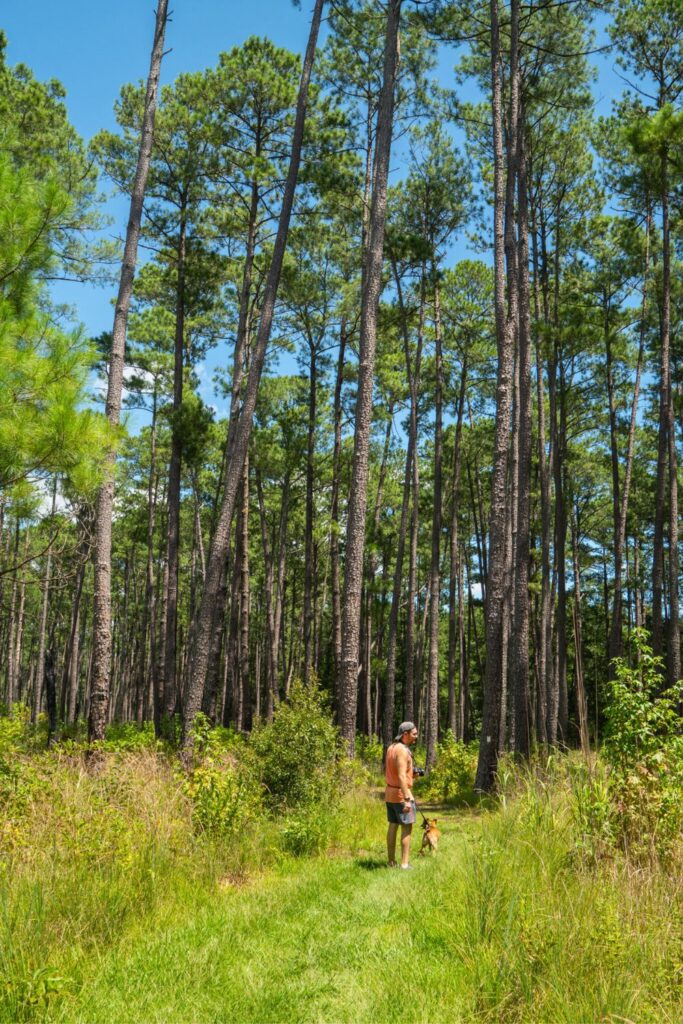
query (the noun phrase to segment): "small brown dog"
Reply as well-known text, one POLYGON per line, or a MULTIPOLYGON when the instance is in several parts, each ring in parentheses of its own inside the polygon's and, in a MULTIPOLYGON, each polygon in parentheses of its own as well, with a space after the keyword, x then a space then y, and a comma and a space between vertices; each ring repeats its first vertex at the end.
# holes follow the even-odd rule
POLYGON ((422 843, 419 853, 423 856, 427 847, 430 852, 435 852, 437 848, 438 840, 442 832, 436 827, 438 819, 427 819, 423 817, 423 823, 422 827, 424 831, 422 843))

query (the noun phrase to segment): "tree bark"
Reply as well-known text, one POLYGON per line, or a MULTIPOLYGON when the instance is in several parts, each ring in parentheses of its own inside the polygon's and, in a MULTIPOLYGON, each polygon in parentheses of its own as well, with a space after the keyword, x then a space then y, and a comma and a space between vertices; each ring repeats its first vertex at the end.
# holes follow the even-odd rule
POLYGON ((612 669, 612 659, 622 656, 622 612, 623 562, 626 540, 626 527, 629 502, 635 440, 642 365, 644 356, 646 330, 647 294, 651 224, 651 216, 648 208, 646 223, 646 240, 638 352, 625 464, 623 485, 616 515, 614 554, 614 594, 609 649, 610 673, 612 669))
MULTIPOLYGON (((145 188, 150 164, 160 71, 167 18, 168 0, 158 0, 154 37, 147 86, 138 160, 132 190, 128 225, 114 319, 106 407, 106 415, 113 428, 119 427, 127 326, 134 278, 145 188)), ((97 502, 94 557, 95 563, 93 629, 93 660, 90 692, 89 737, 90 741, 103 739, 109 711, 112 645, 111 628, 111 556, 114 491, 113 471, 116 454, 112 449, 106 460, 106 478, 99 491, 97 502)))
POLYGON ((519 373, 519 442, 517 488, 517 523, 515 561, 514 626, 512 658, 512 671, 514 683, 514 737, 516 753, 528 758, 531 741, 531 715, 529 685, 529 616, 530 496, 532 439, 531 358, 531 327, 529 281, 528 188, 524 128, 523 104, 521 102, 518 132, 518 255, 519 331, 518 355, 519 373))
MULTIPOLYGON (((44 678, 47 625, 50 586, 52 569, 52 546, 50 545, 47 552, 45 575, 41 607, 38 644, 37 667, 34 688, 34 697, 33 720, 37 720, 40 708, 44 678)), ((54 518, 56 507, 57 479, 53 480, 50 518, 54 518)))
MULTIPOLYGON (((455 666, 456 646, 460 643, 462 622, 461 593, 462 589, 460 583, 462 564, 459 554, 458 519, 458 501, 461 472, 461 441, 468 367, 467 352, 462 362, 454 441, 451 491, 451 514, 449 544, 450 564, 449 599, 448 691, 448 704, 447 721, 449 730, 457 737, 461 734, 459 729, 455 682, 456 671, 455 666), (456 589, 458 593, 458 614, 456 620, 456 589)), ((459 670, 458 675, 462 687, 462 676, 459 670)))
POLYGON ((244 396, 235 425, 234 436, 228 439, 226 477, 220 511, 207 564, 206 579, 201 603, 196 619, 194 657, 183 714, 183 744, 187 748, 191 745, 192 725, 201 703, 210 651, 213 628, 213 614, 220 583, 221 570, 229 545, 231 524, 238 490, 246 457, 259 385, 272 325, 275 303, 285 251, 301 157, 310 78, 316 47, 324 0, 316 0, 300 82, 290 160, 274 247, 265 287, 258 329, 244 396))
POLYGON ((432 267, 434 286, 435 381, 434 477, 430 578, 430 605, 431 609, 429 646, 429 668, 426 716, 427 721, 426 752, 426 768, 431 769, 436 761, 439 721, 438 693, 439 685, 439 649, 441 578, 440 566, 442 521, 442 473, 443 451, 442 427, 443 413, 443 365, 441 325, 440 291, 436 267, 432 267))
POLYGON ((381 289, 387 190, 393 122, 394 94, 399 52, 399 27, 402 0, 388 0, 382 92, 380 96, 371 217, 366 266, 361 299, 361 332, 359 358, 359 374, 355 424, 354 451, 347 524, 342 641, 342 666, 338 689, 338 713, 341 735, 346 743, 350 756, 354 753, 357 706, 360 639, 360 619, 367 496, 368 471, 378 307, 381 289))
MULTIPOLYGON (((496 335, 498 351, 494 453, 491 498, 490 533, 487 588, 486 593, 486 644, 487 654, 484 684, 482 728, 475 786, 479 791, 489 791, 493 787, 498 760, 498 747, 501 719, 501 686, 505 593, 506 533, 506 491, 514 350, 513 319, 505 316, 505 249, 504 221, 505 205, 503 155, 502 73, 500 42, 498 0, 491 0, 492 115, 493 119, 494 191, 494 262, 496 335)), ((515 73, 512 77, 511 117, 510 123, 515 125, 518 79, 515 73)))
POLYGON ((334 395, 334 443, 330 524, 330 551, 332 606, 332 633, 334 676, 335 683, 340 676, 342 644, 341 585, 339 549, 339 501, 342 443, 342 407, 341 398, 343 382, 347 336, 347 323, 343 318, 340 330, 340 339, 334 395))
POLYGON ((315 436, 317 409, 317 348, 311 339, 309 343, 309 393, 306 468, 305 546, 304 601, 304 685, 310 686, 314 659, 313 653, 314 635, 314 545, 313 532, 314 510, 314 470, 315 436))
POLYGON ((184 195, 181 207, 177 254, 176 307, 175 320, 173 414, 171 436, 171 452, 167 493, 168 512, 167 529, 167 551, 168 577, 166 597, 165 672, 163 683, 163 716, 169 720, 175 713, 178 700, 177 645, 177 617, 179 568, 182 440, 178 418, 182 407, 183 392, 185 330, 185 292, 187 213, 184 195))
MULTIPOLYGON (((398 535, 391 604, 388 628, 382 738, 385 751, 392 742, 394 733, 396 663, 399 611, 403 580, 403 568, 410 503, 411 487, 417 440, 417 405, 423 334, 422 330, 418 330, 418 341, 414 364, 411 359, 407 317, 400 277, 394 263, 393 270, 399 305, 406 371, 410 393, 410 414, 400 522, 398 535)), ((412 689, 412 672, 410 683, 412 689)))

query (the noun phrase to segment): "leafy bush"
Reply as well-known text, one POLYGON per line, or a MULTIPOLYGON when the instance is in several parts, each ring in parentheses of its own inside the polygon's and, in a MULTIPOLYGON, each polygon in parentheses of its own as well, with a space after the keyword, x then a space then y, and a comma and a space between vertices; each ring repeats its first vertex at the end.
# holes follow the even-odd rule
POLYGON ((661 693, 664 675, 662 659, 653 656, 645 630, 637 630, 631 635, 636 655, 633 669, 622 659, 615 660, 616 678, 610 682, 610 700, 606 710, 607 726, 603 754, 610 768, 609 787, 612 809, 612 824, 615 838, 634 859, 641 860, 656 856, 668 858, 683 827, 683 802, 680 795, 683 782, 683 738, 680 734, 680 718, 677 710, 683 697, 683 682, 661 693))
POLYGON ((374 770, 376 769, 381 771, 383 763, 384 748, 382 742, 374 736, 369 737, 364 734, 358 734, 356 741, 356 753, 363 763, 374 770))
POLYGON ((155 750, 159 745, 155 734, 153 722, 148 722, 141 724, 129 722, 112 724, 107 727, 104 741, 99 745, 103 749, 114 752, 119 751, 130 751, 155 750))
POLYGON ((13 706, 11 714, 0 718, 0 758, 7 757, 27 748, 30 728, 30 709, 24 703, 18 703, 13 706))
POLYGON ((596 759, 594 763, 588 764, 583 760, 575 765, 570 775, 573 815, 579 837, 578 846, 582 853, 588 854, 591 859, 600 858, 615 842, 615 827, 609 769, 602 759, 596 759))
POLYGON ((320 806, 313 805, 300 808, 291 812, 286 816, 281 831, 282 843, 284 850, 297 856, 309 855, 319 853, 326 849, 332 834, 332 821, 328 812, 320 806))
POLYGON ((429 775, 424 793, 428 799, 445 801, 467 798, 472 793, 476 771, 478 748, 476 741, 466 745, 455 740, 452 732, 448 731, 438 748, 436 764, 429 775))
POLYGON ((233 736, 225 730, 212 729, 206 717, 198 714, 194 726, 194 743, 195 763, 182 783, 183 792, 192 802, 192 820, 197 831, 215 836, 225 836, 240 830, 261 811, 261 786, 246 758, 240 759, 232 748, 235 744, 233 736))
POLYGON ((332 721, 324 696, 315 688, 296 683, 291 689, 289 700, 278 705, 272 722, 261 726, 252 733, 248 748, 251 761, 258 773, 266 794, 266 802, 271 809, 284 809, 310 805, 331 800, 348 786, 348 765, 343 757, 338 732, 332 721))

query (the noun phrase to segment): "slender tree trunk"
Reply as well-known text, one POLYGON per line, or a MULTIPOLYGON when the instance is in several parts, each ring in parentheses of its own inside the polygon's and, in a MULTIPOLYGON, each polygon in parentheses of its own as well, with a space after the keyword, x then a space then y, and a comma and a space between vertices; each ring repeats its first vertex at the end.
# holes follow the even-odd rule
POLYGON ((171 438, 171 453, 167 494, 168 509, 167 542, 168 581, 166 594, 165 673, 163 684, 163 716, 168 719, 175 715, 178 699, 177 642, 177 617, 179 570, 181 483, 182 453, 182 440, 178 418, 182 407, 183 391, 185 333, 185 297, 187 220, 186 197, 183 196, 180 213, 180 222, 177 252, 176 308, 175 321, 173 416, 171 438))
POLYGON ((314 614, 314 545, 313 532, 314 510, 314 469, 317 385, 317 346, 309 339, 310 358, 309 363, 309 397, 307 443, 306 470, 305 548, 304 599, 304 683, 307 687, 311 682, 311 676, 313 664, 314 614))
POLYGON ((581 748, 586 759, 590 752, 588 728, 588 714, 585 689, 583 663, 581 617, 581 596, 577 517, 574 509, 571 520, 573 574, 574 578, 574 606, 573 610, 574 626, 575 666, 575 682, 577 711, 581 748))
POLYGON ((417 560, 419 521, 419 461, 417 455, 418 431, 418 404, 421 358, 423 345, 426 295, 424 271, 421 278, 417 334, 417 344, 415 356, 414 371, 410 371, 409 349, 406 344, 408 335, 404 335, 404 349, 407 373, 410 384, 410 394, 411 408, 409 430, 410 459, 406 460, 406 474, 411 474, 408 484, 408 494, 403 496, 405 501, 412 495, 412 505, 410 511, 410 534, 407 606, 405 630, 405 649, 404 658, 405 670, 403 700, 405 719, 413 721, 415 714, 415 631, 417 588, 417 560))
MULTIPOLYGON (((41 608, 39 631, 37 665, 34 690, 34 698, 33 719, 36 720, 39 713, 44 679, 46 642, 50 587, 52 568, 52 549, 51 544, 47 552, 44 583, 41 608)), ((57 479, 53 479, 51 507, 51 519, 54 519, 56 509, 57 479)))
POLYGON ((661 158, 662 244, 663 248, 662 275, 662 390, 665 394, 664 406, 669 476, 669 621, 667 662, 669 686, 674 686, 681 678, 678 533, 680 528, 678 510, 678 481, 673 390, 671 376, 670 328, 671 324, 671 251, 668 168, 668 147, 664 146, 661 158))
POLYGON ((271 331, 275 303, 285 251, 301 156, 308 98, 308 91, 324 0, 316 0, 300 84, 288 174, 285 186, 281 212, 271 262, 266 281, 258 329, 245 392, 235 427, 234 438, 228 446, 226 476, 220 512, 207 564, 206 580, 201 604, 196 619, 194 656, 183 715, 183 741, 186 748, 191 742, 192 723, 201 703, 211 645, 214 609, 219 588, 221 571, 229 545, 231 526, 237 493, 245 462, 260 379, 271 331))
MULTIPOLYGON (((489 791, 494 784, 498 758, 498 747, 501 719, 501 681, 505 598, 506 528, 506 486, 512 390, 514 340, 513 329, 514 318, 506 319, 505 302, 505 256, 504 216, 505 208, 503 152, 502 73, 499 26, 498 0, 491 0, 492 103, 494 170, 494 258, 496 333, 498 352, 495 434, 491 502, 489 557, 486 597, 486 641, 487 653, 480 748, 475 786, 478 790, 489 791)), ((514 107, 517 101, 518 75, 512 74, 511 124, 516 124, 517 116, 514 107)))
MULTIPOLYGON (((18 585, 19 603, 16 618, 16 626, 13 656, 14 660, 13 675, 16 698, 21 701, 22 693, 21 685, 22 679, 21 667, 22 663, 24 627, 25 617, 26 587, 26 580, 22 577, 18 585)), ((25 541, 25 558, 28 554, 30 530, 27 527, 25 541)), ((34 721, 37 717, 40 707, 36 712, 34 699, 34 721)))
POLYGON ((651 231, 651 216, 648 209, 646 225, 646 241, 638 353, 624 472, 624 478, 615 526, 614 565, 614 594, 609 649, 610 671, 613 659, 622 656, 622 595, 623 557, 626 541, 626 526, 628 511, 635 441, 641 374, 645 346, 650 235, 651 231))
POLYGON ((239 674, 243 713, 243 728, 250 728, 251 693, 250 678, 250 611, 251 605, 249 543, 249 496, 250 492, 249 469, 249 458, 248 453, 244 465, 242 492, 241 531, 240 545, 241 549, 239 610, 240 611, 239 660, 239 674))
MULTIPOLYGON (((161 61, 163 56, 168 0, 158 0, 155 29, 146 94, 138 160, 131 196, 130 210, 113 329, 106 406, 106 415, 113 428, 117 428, 120 420, 127 325, 134 278, 145 188, 150 164, 161 61)), ((99 492, 97 502, 94 558, 95 562, 93 631, 93 660, 90 693, 89 722, 90 741, 103 739, 109 711, 112 640, 111 633, 111 554, 114 489, 113 469, 116 455, 113 449, 107 456, 107 476, 99 492)))
POLYGON ((518 132, 518 253, 519 329, 518 361, 519 365, 519 439, 517 493, 517 523, 515 561, 514 626, 512 668, 515 689, 514 702, 514 728, 515 752, 528 758, 531 742, 531 714, 529 684, 529 619, 530 611, 529 588, 531 457, 532 445, 531 350, 531 327, 529 281, 528 205, 528 188, 524 130, 523 106, 520 102, 520 122, 518 132))
POLYGON ((342 635, 342 667, 338 690, 338 715, 341 733, 351 755, 354 751, 357 706, 361 595, 362 588, 370 433, 371 427, 377 321, 381 286, 387 190, 393 122, 394 95, 399 53, 399 27, 402 0, 388 0, 382 89, 380 94, 371 217, 366 266, 361 303, 361 331, 352 477, 348 507, 342 635))
POLYGON ((433 265, 434 288, 435 380, 434 480, 431 550, 430 583, 430 602, 431 610, 429 648, 429 672, 427 688, 427 708, 426 767, 431 770, 436 760, 439 723, 439 650, 441 578, 442 486, 443 441, 442 436, 443 404, 443 364, 441 326, 440 290, 437 276, 437 268, 433 265))
POLYGON ((342 445, 342 406, 341 399, 343 382, 347 336, 347 328, 346 321, 342 319, 334 396, 334 442, 332 488, 330 520, 330 552, 332 603, 332 624, 334 680, 338 679, 341 667, 342 638, 341 607, 341 586, 339 548, 339 499, 342 445))
MULTIPOLYGON (((550 476, 546 448, 545 402, 541 342, 538 329, 535 333, 535 356, 536 366, 538 459, 539 469, 541 517, 541 542, 540 546, 541 578, 540 611, 538 626, 538 640, 536 653, 538 704, 536 717, 537 737, 541 743, 547 743, 547 711, 548 695, 547 674, 551 663, 549 626, 551 601, 550 568, 550 537, 551 531, 550 476)), ((534 281, 534 308, 536 323, 540 325, 541 319, 539 292, 539 271, 536 232, 532 234, 533 243, 534 281)))
MULTIPOLYGON (((468 367, 467 352, 462 362, 454 441, 451 495, 451 514, 449 543, 450 565, 449 598, 448 692, 448 710, 447 717, 448 727, 455 736, 459 736, 455 681, 455 665, 456 647, 460 642, 460 630, 462 609, 460 605, 461 597, 459 581, 461 575, 462 565, 459 553, 458 520, 458 505, 461 471, 461 441, 468 367), (456 589, 458 589, 458 613, 456 621, 456 589)), ((462 686, 462 677, 459 670, 459 676, 462 686)))

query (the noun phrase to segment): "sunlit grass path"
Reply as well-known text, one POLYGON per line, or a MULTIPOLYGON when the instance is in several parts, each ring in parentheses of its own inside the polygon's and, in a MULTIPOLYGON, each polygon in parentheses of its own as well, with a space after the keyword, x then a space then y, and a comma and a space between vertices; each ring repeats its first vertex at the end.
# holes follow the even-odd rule
MULTIPOLYGON (((364 851, 355 856, 335 856, 295 862, 242 888, 222 888, 210 897, 203 892, 179 914, 177 905, 157 924, 131 934, 88 977, 76 1005, 65 1007, 64 1019, 76 1021, 215 1022, 372 1022, 394 1019, 402 993, 411 1005, 411 1020, 426 1021, 463 1019, 458 989, 443 984, 456 956, 443 893, 452 891, 460 860, 479 827, 475 820, 451 813, 443 819, 445 833, 437 856, 414 859, 412 872, 386 869, 383 862, 383 808, 376 805, 377 824, 364 851)), ((422 835, 418 830, 414 838, 415 854, 422 835)))
POLYGON ((384 868, 384 826, 382 804, 363 796, 350 810, 345 848, 330 856, 289 861, 239 887, 230 883, 171 891, 154 913, 143 916, 78 979, 78 992, 55 1009, 57 1021, 81 1024, 385 1024, 402 1015, 421 1024, 621 1024, 625 1022, 669 1024, 683 1020, 682 962, 683 922, 675 881, 662 874, 639 878, 616 864, 590 869, 575 859, 564 805, 540 795, 495 812, 438 814, 445 833, 436 857, 414 858, 414 870, 406 872, 384 868))

